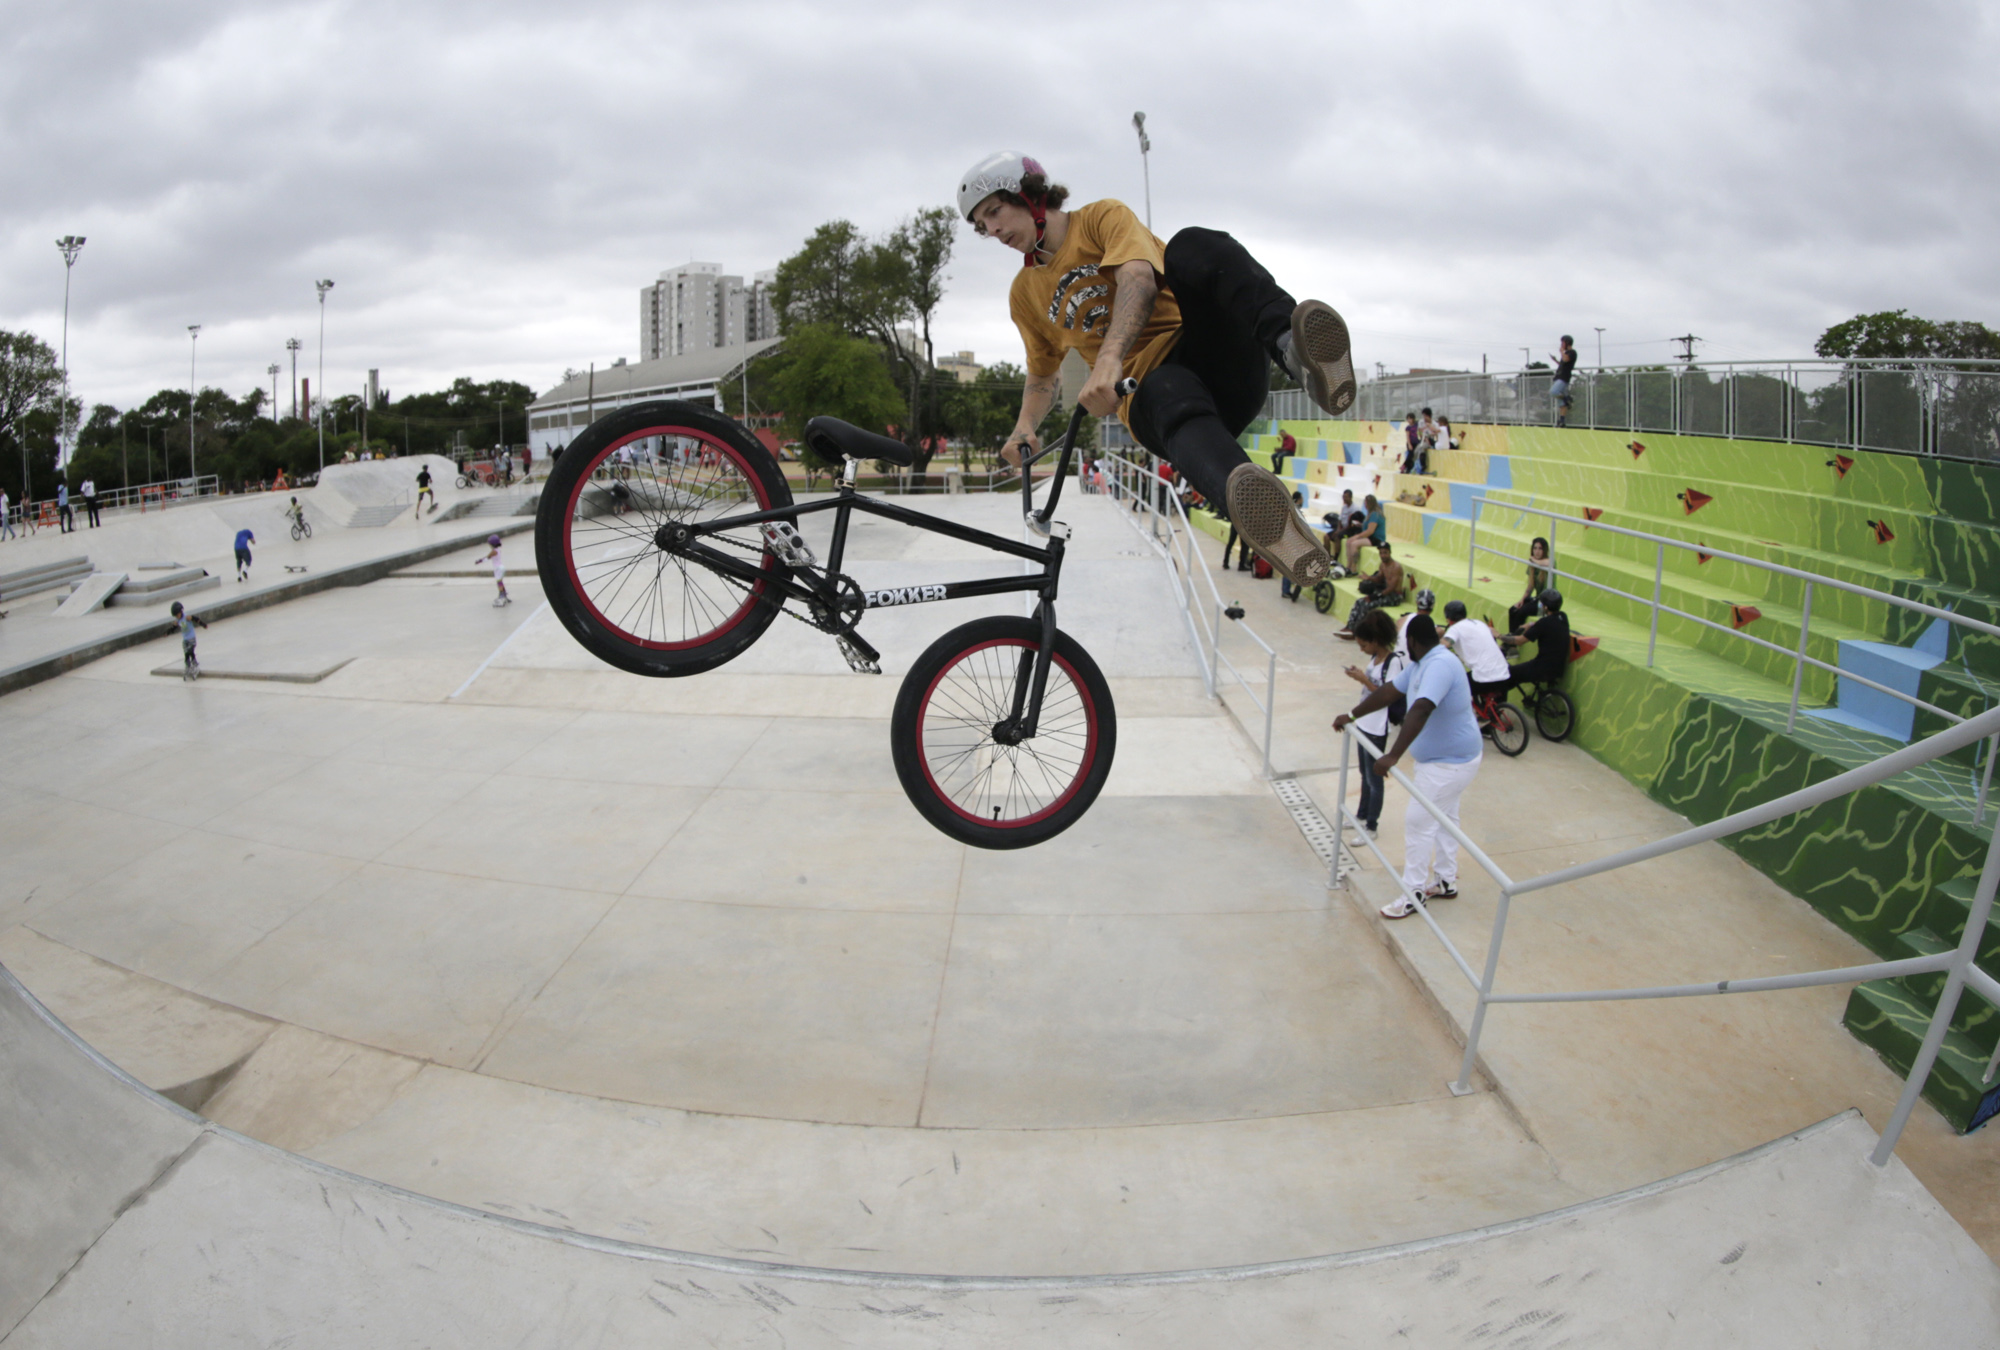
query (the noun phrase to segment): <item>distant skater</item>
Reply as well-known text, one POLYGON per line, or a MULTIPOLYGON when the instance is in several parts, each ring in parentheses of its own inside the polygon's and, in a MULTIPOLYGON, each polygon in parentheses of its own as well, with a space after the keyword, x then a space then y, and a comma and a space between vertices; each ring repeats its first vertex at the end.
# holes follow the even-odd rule
POLYGON ((481 563, 490 562, 498 593, 493 603, 494 607, 502 607, 511 604, 511 598, 508 594, 504 579, 504 563, 501 555, 502 537, 496 533, 490 536, 488 542, 490 552, 475 561, 481 563))
POLYGON ((184 659, 183 681, 192 681, 199 678, 199 669, 196 657, 196 629, 209 626, 205 621, 185 610, 179 601, 172 603, 170 612, 180 632, 184 659))
POLYGON ((431 508, 434 512, 438 508, 433 490, 431 475, 427 466, 421 466, 416 480, 418 487, 416 503, 416 514, 421 517, 424 511, 424 502, 426 497, 431 498, 431 508))
POLYGON ((234 554, 239 582, 247 582, 252 561, 251 545, 255 544, 255 536, 249 528, 237 531, 234 544, 234 554))

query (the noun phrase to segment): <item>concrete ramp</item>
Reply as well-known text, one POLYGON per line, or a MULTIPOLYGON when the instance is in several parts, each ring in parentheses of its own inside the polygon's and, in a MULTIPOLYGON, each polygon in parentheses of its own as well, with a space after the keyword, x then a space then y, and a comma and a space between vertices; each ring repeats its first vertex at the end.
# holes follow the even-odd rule
POLYGON ((1898 1161, 1879 1171, 1864 1160, 1874 1133, 1852 1112, 1707 1168, 1587 1204, 1446 1238, 1263 1266, 1080 1278, 920 1277, 818 1270, 665 1251, 528 1224, 424 1198, 303 1159, 217 1127, 149 1092, 75 1038, 0 968, 0 1345, 13 1349, 66 1346, 737 1344, 920 1346, 1515 1345, 1781 1346, 1984 1345, 2000 1343, 2000 1273, 1898 1161))
POLYGON ((126 572, 93 572, 75 583, 70 595, 57 606, 54 612, 56 617, 75 617, 99 610, 128 578, 126 572))

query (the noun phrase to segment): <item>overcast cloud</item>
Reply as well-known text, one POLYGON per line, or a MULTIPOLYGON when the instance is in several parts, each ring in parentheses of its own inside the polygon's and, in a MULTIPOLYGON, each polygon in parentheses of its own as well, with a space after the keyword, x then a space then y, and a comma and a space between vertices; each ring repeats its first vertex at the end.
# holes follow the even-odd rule
MULTIPOLYGON (((1964 3, 1562 4, 1124 4, 1043 7, 904 4, 427 3, 70 0, 9 7, 0 42, 0 323, 58 342, 63 282, 57 235, 89 236, 74 276, 69 347, 78 396, 124 405, 188 378, 188 323, 201 323, 199 380, 245 393, 299 336, 302 374, 317 373, 316 276, 336 279, 326 312, 326 384, 354 391, 370 366, 399 394, 440 386, 459 374, 550 386, 565 367, 638 356, 638 288, 667 266, 703 258, 744 274, 772 266, 821 222, 844 215, 872 233, 921 206, 946 203, 962 168, 995 147, 1033 152, 1083 201, 1114 195, 1144 209, 1132 111, 1148 112, 1156 232, 1202 223, 1236 232, 1292 290, 1341 307, 1366 365, 1511 366, 1572 331, 1589 361, 1602 324, 1608 362, 1665 358, 1670 334, 1696 332, 1713 358, 1801 355, 1828 322, 1881 307, 2000 324, 1995 6, 1964 3)), ((1019 360, 1003 299, 1015 256, 963 231, 936 335, 940 349, 1019 360)))

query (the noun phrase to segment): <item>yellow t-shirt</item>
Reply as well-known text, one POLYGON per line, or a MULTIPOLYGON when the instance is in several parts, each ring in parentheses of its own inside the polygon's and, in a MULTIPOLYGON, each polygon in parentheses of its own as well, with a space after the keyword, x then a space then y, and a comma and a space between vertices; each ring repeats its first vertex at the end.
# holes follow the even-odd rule
MULTIPOLYGON (((1122 360, 1123 375, 1140 379, 1161 364, 1177 341, 1182 323, 1177 301, 1164 285, 1164 246, 1122 202, 1107 198, 1070 211, 1063 243, 1050 262, 1017 272, 1010 294, 1010 311, 1025 344, 1028 371, 1039 378, 1056 374, 1067 351, 1076 348, 1088 365, 1096 362, 1116 301, 1115 269, 1125 263, 1139 259, 1150 263, 1162 282, 1149 319, 1122 360)), ((1129 397, 1120 403, 1120 416, 1129 422, 1129 397)))

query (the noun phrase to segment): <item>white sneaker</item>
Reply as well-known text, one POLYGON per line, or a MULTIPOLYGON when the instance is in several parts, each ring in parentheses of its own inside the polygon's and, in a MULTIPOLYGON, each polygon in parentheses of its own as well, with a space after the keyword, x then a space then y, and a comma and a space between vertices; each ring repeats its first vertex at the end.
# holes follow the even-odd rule
POLYGON ((1421 900, 1415 897, 1405 896, 1380 909, 1381 917, 1392 920, 1405 918, 1418 913, 1422 906, 1421 900))

